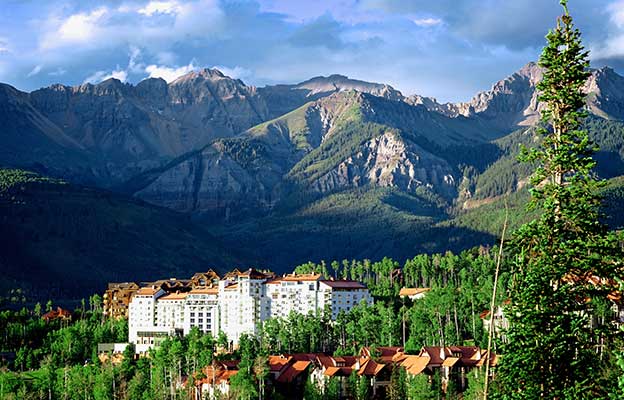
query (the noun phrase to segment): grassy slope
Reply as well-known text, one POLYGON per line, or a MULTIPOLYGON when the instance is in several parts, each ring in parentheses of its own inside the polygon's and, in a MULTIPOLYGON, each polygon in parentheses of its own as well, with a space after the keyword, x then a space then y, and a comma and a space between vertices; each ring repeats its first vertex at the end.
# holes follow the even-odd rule
POLYGON ((0 289, 17 281, 39 297, 75 298, 102 291, 107 281, 148 280, 173 276, 186 278, 196 271, 212 268, 224 269, 240 261, 228 254, 208 231, 194 224, 186 216, 133 199, 99 190, 76 186, 17 170, 0 170, 0 265, 2 272, 0 289))

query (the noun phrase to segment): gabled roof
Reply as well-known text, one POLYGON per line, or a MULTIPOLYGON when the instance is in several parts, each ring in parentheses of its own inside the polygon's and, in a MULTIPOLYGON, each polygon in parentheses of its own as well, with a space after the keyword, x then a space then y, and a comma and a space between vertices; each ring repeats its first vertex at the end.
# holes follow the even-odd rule
POLYGON ((427 356, 431 358, 430 364, 434 366, 438 366, 442 364, 445 359, 453 356, 451 351, 449 347, 431 346, 426 346, 421 349, 420 356, 427 356))
POLYGON ((192 280, 204 279, 211 280, 219 280, 220 278, 218 274, 212 269, 207 270, 209 271, 195 273, 191 279, 192 280))
POLYGON ((385 364, 378 363, 369 358, 362 362, 358 371, 358 375, 362 376, 362 375, 370 377, 377 376, 379 372, 385 368, 385 364))
POLYGON ((294 363, 289 365, 286 369, 277 379, 278 382, 285 383, 290 383, 300 375, 311 365, 311 361, 295 361, 294 363))
POLYGON ((268 364, 271 372, 278 372, 282 370, 282 368, 288 364, 289 364, 293 357, 281 355, 273 355, 268 357, 268 364))
POLYGON ((238 277, 241 273, 238 269, 239 268, 234 268, 233 270, 229 272, 224 275, 223 279, 234 278, 238 277))
POLYGON ((402 362, 401 364, 406 370, 409 374, 413 375, 417 375, 424 371, 427 366, 431 360, 431 358, 427 356, 408 355, 402 362))
POLYGON ((461 365, 471 367, 477 366, 482 357, 483 350, 476 346, 450 346, 450 349, 454 356, 459 357, 461 365))
POLYGON ((336 367, 336 364, 334 359, 330 356, 324 355, 325 354, 320 354, 317 356, 317 360, 323 367, 327 368, 332 367, 336 367))
POLYGON ((442 366, 447 367, 451 367, 455 365, 459 360, 459 357, 448 357, 446 358, 445 358, 442 364, 442 366))
POLYGON ((112 283, 108 283, 108 290, 132 290, 139 289, 139 285, 137 283, 133 282, 126 282, 116 283, 110 282, 112 283))
POLYGON ((62 308, 58 306, 56 310, 52 310, 44 314, 43 314, 41 318, 47 321, 53 320, 56 319, 69 319, 72 317, 72 313, 68 310, 62 309, 62 308))
POLYGON ((236 375, 238 372, 238 370, 230 370, 224 369, 218 366, 216 368, 212 366, 207 366, 204 370, 205 377, 196 383, 201 384, 218 385, 224 382, 229 382, 232 376, 236 375))

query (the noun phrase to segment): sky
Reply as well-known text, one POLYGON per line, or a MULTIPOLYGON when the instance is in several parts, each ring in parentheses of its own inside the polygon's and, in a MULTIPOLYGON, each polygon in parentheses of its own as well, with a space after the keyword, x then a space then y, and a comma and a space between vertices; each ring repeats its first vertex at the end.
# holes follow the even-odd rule
MULTIPOLYGON (((555 0, 159 0, 0 0, 0 80, 27 92, 56 82, 75 86, 87 82, 96 83, 112 77, 134 84, 148 77, 161 77, 168 81, 192 70, 216 67, 227 75, 257 86, 279 83, 295 83, 320 75, 340 74, 368 81, 387 83, 407 95, 416 94, 435 97, 440 101, 464 101, 538 58, 545 41, 544 36, 562 10, 555 0)), ((569 0, 570 11, 582 33, 593 67, 608 65, 624 74, 624 0, 569 0)))

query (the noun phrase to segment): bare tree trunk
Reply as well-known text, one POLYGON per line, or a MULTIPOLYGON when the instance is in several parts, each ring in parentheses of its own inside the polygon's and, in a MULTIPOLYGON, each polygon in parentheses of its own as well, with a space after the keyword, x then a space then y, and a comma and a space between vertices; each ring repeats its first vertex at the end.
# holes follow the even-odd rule
POLYGON ((484 400, 487 400, 489 379, 489 369, 490 365, 492 341, 494 326, 494 320, 495 304, 499 272, 502 259, 503 248, 508 220, 508 207, 507 198, 505 198, 505 217, 503 225, 501 239, 495 272, 493 289, 492 294, 490 310, 490 325, 488 335, 488 346, 486 356, 486 366, 484 386, 484 400))

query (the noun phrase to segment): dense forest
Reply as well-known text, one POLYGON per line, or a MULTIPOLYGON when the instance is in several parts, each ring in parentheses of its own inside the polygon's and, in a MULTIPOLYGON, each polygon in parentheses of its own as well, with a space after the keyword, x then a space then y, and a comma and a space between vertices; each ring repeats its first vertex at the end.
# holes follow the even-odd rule
MULTIPOLYGON (((405 346, 406 352, 415 354, 425 345, 449 345, 474 344, 487 347, 487 339, 479 313, 489 309, 496 255, 485 247, 457 254, 419 255, 401 265, 388 257, 378 262, 348 260, 317 264, 309 263, 296 267, 295 272, 302 273, 314 271, 333 277, 361 280, 367 284, 375 300, 373 305, 361 304, 332 321, 327 317, 293 313, 286 318, 265 320, 260 336, 243 338, 238 349, 232 354, 223 351, 229 340, 222 335, 216 338, 194 331, 185 337, 172 337, 146 358, 134 359, 129 349, 120 364, 102 363, 97 356, 97 343, 127 341, 127 320, 111 321, 102 317, 100 296, 94 295, 75 310, 73 322, 45 321, 40 317, 44 311, 52 308, 53 303, 19 311, 3 311, 0 315, 0 349, 4 355, 15 353, 15 360, 4 360, 0 377, 0 399, 145 399, 186 398, 192 386, 176 387, 175 383, 187 378, 191 379, 214 359, 240 359, 243 366, 249 365, 250 374, 240 373, 232 381, 231 399, 244 392, 253 394, 249 398, 258 398, 258 381, 265 379, 262 374, 267 355, 274 354, 320 352, 337 355, 357 355, 362 347, 405 346), (402 286, 427 287, 432 288, 423 299, 413 301, 397 296, 402 286)), ((408 379, 404 376, 396 379, 402 393, 413 392, 409 399, 436 398, 441 394, 441 388, 420 378, 408 379)), ((505 266, 501 277, 498 304, 503 303, 509 280, 509 272, 505 266)), ((321 396, 312 384, 302 390, 308 398, 332 398, 330 389, 321 396)), ((365 398, 355 392, 367 385, 352 381, 352 398, 365 398)))

